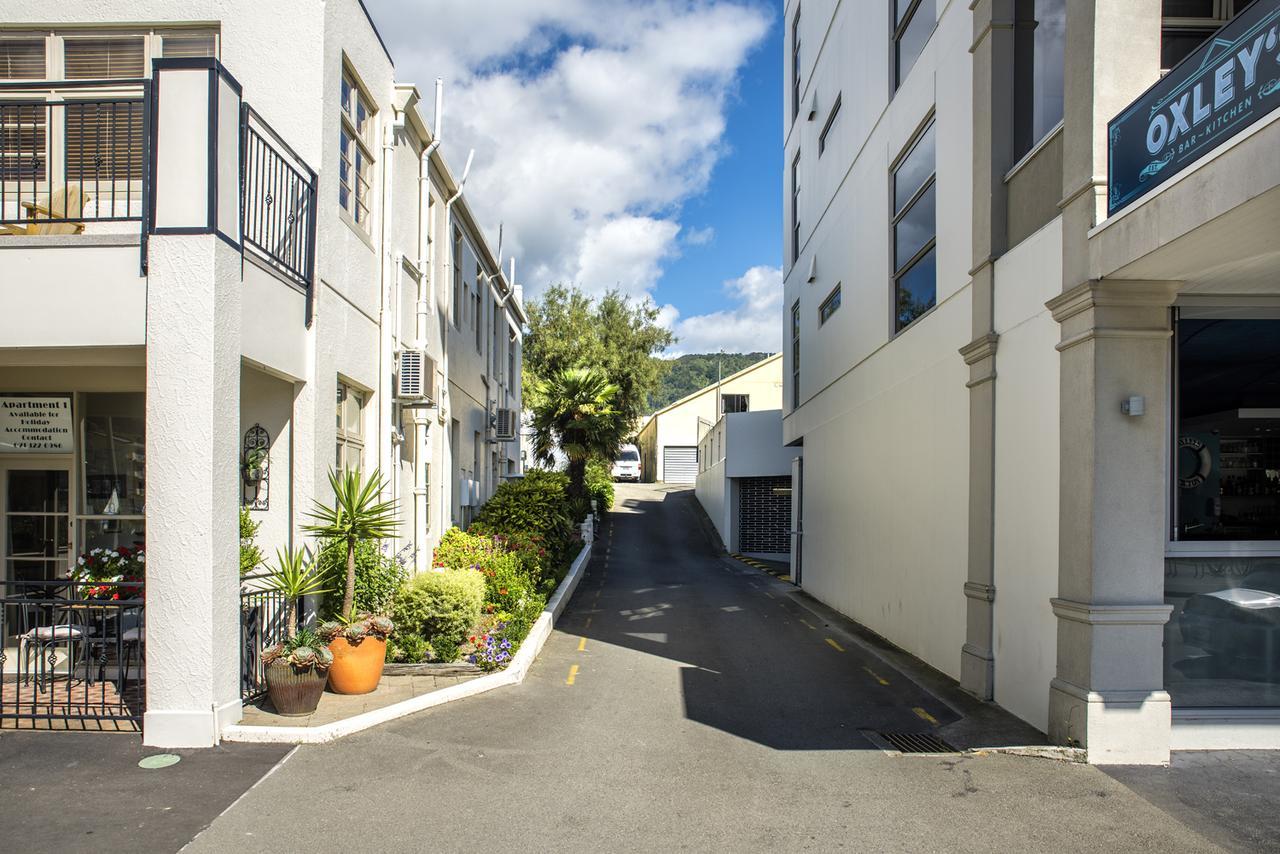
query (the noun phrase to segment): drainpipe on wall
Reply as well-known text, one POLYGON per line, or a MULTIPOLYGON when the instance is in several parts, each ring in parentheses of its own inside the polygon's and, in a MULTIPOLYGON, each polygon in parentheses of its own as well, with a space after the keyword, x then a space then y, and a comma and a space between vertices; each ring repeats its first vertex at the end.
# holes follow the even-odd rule
MULTIPOLYGON (((457 260, 453 255, 453 230, 452 207, 462 194, 474 159, 474 148, 469 153, 463 172, 455 191, 445 203, 447 260, 445 267, 447 280, 452 281, 457 260)), ((452 511, 452 493, 446 489, 455 476, 453 461, 454 450, 449 441, 446 445, 448 451, 446 467, 447 477, 441 478, 442 494, 452 511)), ((446 327, 442 336, 442 351, 443 377, 440 395, 442 401, 446 398, 449 382, 449 368, 450 360, 446 327)))
POLYGON ((396 131, 402 131, 405 125, 405 114, 401 111, 392 123, 383 127, 381 212, 379 235, 379 253, 381 260, 380 292, 378 324, 379 336, 378 376, 376 392, 378 401, 379 425, 376 448, 378 468, 386 467, 388 495, 384 493, 383 500, 397 496, 398 480, 398 466, 392 459, 390 431, 398 430, 398 404, 394 403, 390 379, 393 360, 392 333, 397 324, 396 309, 393 303, 392 294, 396 266, 400 266, 399 255, 389 250, 393 206, 391 200, 391 193, 394 181, 394 148, 396 131))
MULTIPOLYGON (((419 164, 419 218, 418 261, 419 275, 415 322, 415 348, 425 350, 429 348, 429 316, 435 293, 435 242, 432 238, 434 227, 430 197, 430 158, 440 145, 443 90, 442 78, 437 78, 435 85, 435 106, 431 140, 421 154, 419 164)), ((414 509, 415 567, 420 571, 426 566, 430 556, 424 553, 430 527, 427 471, 430 459, 430 449, 428 438, 430 420, 428 408, 418 407, 413 410, 415 453, 414 509)), ((441 400, 436 400, 436 411, 441 412, 441 400)), ((442 366, 445 346, 442 340, 442 366)), ((437 390, 437 398, 441 398, 442 390, 437 390)))

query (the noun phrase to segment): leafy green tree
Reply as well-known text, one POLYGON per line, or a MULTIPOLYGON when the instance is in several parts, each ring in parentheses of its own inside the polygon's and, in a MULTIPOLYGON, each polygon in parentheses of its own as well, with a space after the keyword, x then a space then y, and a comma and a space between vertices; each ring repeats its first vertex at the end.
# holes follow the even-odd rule
POLYGON ((534 454, 545 463, 551 463, 556 446, 567 456, 569 481, 568 498, 571 506, 588 500, 585 482, 587 462, 592 458, 611 456, 620 441, 622 425, 615 404, 620 388, 611 382, 602 368, 573 368, 556 372, 540 382, 537 389, 538 401, 533 408, 534 454))
MULTIPOLYGON (((537 409, 541 385, 564 370, 598 366, 604 373, 608 383, 618 387, 612 406, 624 427, 619 435, 629 434, 646 408, 648 397, 659 385, 667 364, 657 355, 676 341, 671 332, 658 324, 659 309, 650 300, 637 301, 614 289, 596 300, 579 289, 556 285, 528 305, 529 333, 524 339, 523 361, 528 408, 537 409)), ((608 448, 602 455, 610 458, 616 448, 608 448)))
POLYGON ((355 593, 356 551, 358 543, 363 540, 381 540, 393 536, 398 525, 396 501, 381 501, 380 496, 387 484, 377 469, 367 480, 363 480, 359 471, 345 469, 340 472, 330 469, 329 479, 334 498, 334 506, 330 507, 316 500, 314 510, 307 514, 316 522, 304 526, 304 530, 325 539, 338 539, 346 546, 346 573, 341 618, 352 619, 355 593))

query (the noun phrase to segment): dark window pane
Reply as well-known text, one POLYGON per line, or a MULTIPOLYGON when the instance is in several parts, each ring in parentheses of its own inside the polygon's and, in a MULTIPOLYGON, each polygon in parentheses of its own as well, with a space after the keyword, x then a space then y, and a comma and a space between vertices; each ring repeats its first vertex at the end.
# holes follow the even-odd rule
POLYGON ((900 24, 912 5, 913 0, 895 0, 895 23, 900 24))
POLYGON ((11 470, 8 477, 8 490, 6 511, 14 513, 67 513, 68 472, 64 471, 50 470, 11 470))
POLYGON ((894 174, 894 212, 899 212, 924 184, 935 171, 935 138, 934 127, 932 123, 927 130, 922 134, 908 155, 901 161, 894 174))
POLYGON ((908 210, 895 226, 895 257, 894 266, 896 271, 906 264, 936 236, 936 184, 930 184, 928 189, 908 210))
POLYGON ((1214 0, 1163 0, 1163 17, 1214 17, 1214 0))
POLYGON ((933 9, 930 3, 921 3, 913 13, 896 45, 897 57, 896 67, 897 71, 897 84, 900 85, 910 71, 927 42, 935 22, 933 9))
POLYGON ((1216 29, 1167 29, 1162 32, 1161 59, 1162 69, 1170 69, 1198 48, 1205 40, 1213 35, 1216 29))
POLYGON ((897 280, 896 289, 896 327, 899 332, 934 306, 936 302, 936 250, 931 250, 897 280))
POLYGON ((84 512, 91 515, 143 515, 145 504, 145 440, 144 395, 140 393, 94 393, 86 396, 84 427, 84 512))

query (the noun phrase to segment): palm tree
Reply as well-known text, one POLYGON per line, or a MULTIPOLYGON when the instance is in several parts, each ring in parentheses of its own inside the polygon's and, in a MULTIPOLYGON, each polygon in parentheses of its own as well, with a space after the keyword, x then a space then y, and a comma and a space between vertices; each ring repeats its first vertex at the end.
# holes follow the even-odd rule
POLYGON ((394 536, 398 524, 396 500, 382 501, 379 496, 386 488, 386 481, 376 469, 367 481, 362 481, 360 471, 344 469, 340 472, 330 469, 329 480, 334 496, 334 507, 329 507, 316 500, 314 510, 308 514, 316 523, 304 526, 304 530, 326 539, 336 539, 344 542, 347 550, 346 575, 341 617, 349 619, 353 617, 355 581, 355 555, 358 542, 367 539, 384 539, 394 536))
POLYGON ((576 502, 586 500, 585 473, 588 460, 594 457, 611 458, 617 448, 623 431, 620 414, 615 407, 619 387, 610 382, 605 372, 597 368, 575 368, 556 372, 538 385, 532 423, 535 430, 534 453, 544 463, 552 463, 556 444, 568 459, 569 499, 576 502))

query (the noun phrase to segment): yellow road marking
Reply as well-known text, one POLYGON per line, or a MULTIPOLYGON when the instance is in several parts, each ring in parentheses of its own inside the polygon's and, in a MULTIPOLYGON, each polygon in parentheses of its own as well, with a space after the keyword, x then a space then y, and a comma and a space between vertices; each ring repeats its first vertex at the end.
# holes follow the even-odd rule
POLYGON ((937 726, 939 721, 921 707, 914 707, 913 712, 919 717, 932 725, 937 726))
POLYGON ((570 667, 570 669, 565 684, 570 686, 574 684, 579 669, 579 665, 575 664, 570 667))
POLYGON ((764 595, 770 599, 774 599, 775 597, 771 594, 765 591, 764 595))
POLYGON ((811 630, 816 630, 816 627, 809 623, 807 620, 801 619, 801 622, 811 630))
POLYGON ((835 649, 840 652, 846 651, 833 639, 828 637, 829 638, 825 638, 825 642, 829 645, 835 649))
POLYGON ((586 638, 582 637, 579 642, 578 649, 579 652, 585 651, 586 643, 586 638))
POLYGON ((867 667, 862 668, 880 684, 887 687, 890 683, 885 679, 878 674, 867 667))
POLYGON ((585 626, 585 628, 590 628, 590 627, 592 620, 592 616, 588 615, 586 619, 585 626))

